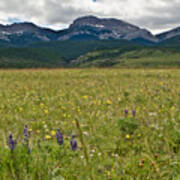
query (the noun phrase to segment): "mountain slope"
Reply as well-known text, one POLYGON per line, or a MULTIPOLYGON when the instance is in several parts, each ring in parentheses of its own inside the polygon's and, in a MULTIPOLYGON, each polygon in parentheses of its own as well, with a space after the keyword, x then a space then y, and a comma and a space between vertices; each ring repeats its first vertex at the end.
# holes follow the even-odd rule
POLYGON ((170 49, 147 47, 148 48, 127 49, 125 51, 121 49, 117 48, 118 49, 105 50, 101 50, 88 53, 71 62, 71 66, 74 67, 116 67, 137 68, 159 68, 176 67, 180 67, 180 52, 175 52, 170 49))
POLYGON ((39 42, 44 42, 52 41, 57 39, 59 33, 50 29, 44 28, 39 27, 32 23, 28 23, 24 22, 26 23, 17 23, 10 25, 5 25, 7 26, 0 25, 0 34, 1 46, 3 42, 4 43, 8 44, 9 46, 20 45, 27 45, 39 42))
POLYGON ((180 51, 180 35, 178 36, 176 36, 165 40, 161 42, 158 46, 162 47, 169 48, 173 49, 177 51, 180 51))
POLYGON ((148 31, 146 30, 130 24, 121 20, 115 19, 102 19, 92 16, 85 16, 87 17, 82 17, 75 20, 66 31, 63 35, 58 38, 58 40, 67 40, 72 39, 76 37, 87 37, 101 40, 114 39, 118 39, 131 40, 135 39, 140 38, 154 42, 158 42, 158 39, 154 36, 148 31))
POLYGON ((105 50, 117 48, 125 49, 126 48, 132 49, 144 46, 140 45, 137 43, 125 40, 88 40, 88 41, 85 39, 77 39, 75 40, 62 41, 54 42, 47 42, 35 44, 31 47, 37 48, 41 48, 43 47, 52 50, 56 53, 62 55, 60 56, 66 60, 66 61, 70 61, 78 58, 78 57, 87 53, 90 52, 97 50, 105 50))
POLYGON ((173 38, 177 36, 180 36, 180 27, 178 27, 176 28, 171 30, 157 35, 155 36, 161 41, 165 41, 165 40, 173 38))

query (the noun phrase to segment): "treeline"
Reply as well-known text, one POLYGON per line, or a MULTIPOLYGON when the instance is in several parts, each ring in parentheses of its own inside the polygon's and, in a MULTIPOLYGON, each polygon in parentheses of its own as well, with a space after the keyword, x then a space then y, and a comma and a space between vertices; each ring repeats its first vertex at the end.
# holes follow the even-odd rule
POLYGON ((75 40, 59 42, 50 42, 34 44, 27 47, 23 46, 15 47, 6 47, 1 44, 0 49, 0 68, 38 68, 73 67, 169 67, 180 67, 180 38, 174 39, 174 37, 171 41, 169 40, 162 44, 150 45, 146 45, 138 44, 135 42, 131 42, 123 40, 109 40, 105 41, 89 40, 75 40))

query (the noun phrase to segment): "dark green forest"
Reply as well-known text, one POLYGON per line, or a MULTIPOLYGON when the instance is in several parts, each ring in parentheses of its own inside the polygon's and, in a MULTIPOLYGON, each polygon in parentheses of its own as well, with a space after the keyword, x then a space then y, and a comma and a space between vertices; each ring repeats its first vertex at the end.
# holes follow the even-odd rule
POLYGON ((135 41, 117 40, 99 40, 77 39, 65 41, 60 41, 37 43, 24 46, 21 44, 18 46, 10 46, 4 42, 0 42, 0 68, 42 68, 77 67, 144 67, 180 67, 180 35, 175 37, 167 40, 157 44, 140 43, 135 41))

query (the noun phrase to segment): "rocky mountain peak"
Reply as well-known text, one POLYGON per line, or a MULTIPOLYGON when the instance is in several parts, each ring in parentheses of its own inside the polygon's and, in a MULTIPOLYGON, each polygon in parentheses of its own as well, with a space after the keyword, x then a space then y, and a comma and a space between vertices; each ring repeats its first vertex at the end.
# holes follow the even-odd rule
POLYGON ((77 19, 71 24, 66 34, 65 34, 58 39, 61 40, 65 40, 70 39, 76 36, 82 36, 80 37, 86 36, 93 37, 93 38, 102 40, 105 39, 120 39, 131 40, 139 38, 154 42, 158 41, 159 40, 148 31, 144 29, 142 29, 136 26, 121 20, 112 18, 100 18, 93 16, 86 16, 77 19))
POLYGON ((36 27, 36 25, 32 23, 25 22, 23 23, 16 23, 9 25, 3 25, 5 26, 1 25, 0 27, 0 31, 5 31, 11 33, 15 33, 19 31, 23 32, 26 31, 26 32, 29 31, 29 32, 31 31, 35 31, 39 29, 37 25, 36 27))
POLYGON ((85 17, 81 17, 77 19, 76 19, 70 27, 70 28, 76 26, 83 26, 88 25, 86 26, 102 27, 111 29, 112 28, 119 27, 128 26, 135 29, 139 29, 138 27, 130 24, 124 21, 112 18, 103 18, 101 19, 94 16, 83 16, 85 17))
POLYGON ((157 37, 160 41, 162 41, 172 38, 176 36, 180 36, 180 27, 178 27, 176 28, 171 30, 164 33, 158 34, 157 37))

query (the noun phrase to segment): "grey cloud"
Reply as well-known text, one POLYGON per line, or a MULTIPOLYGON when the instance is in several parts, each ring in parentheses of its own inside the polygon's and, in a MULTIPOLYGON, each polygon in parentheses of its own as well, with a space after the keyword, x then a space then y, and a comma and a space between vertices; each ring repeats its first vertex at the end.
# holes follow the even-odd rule
POLYGON ((134 19, 134 22, 139 25, 149 28, 153 30, 160 29, 177 27, 180 26, 180 11, 179 13, 180 5, 180 1, 178 2, 175 0, 173 1, 164 1, 165 4, 163 6, 159 7, 150 7, 150 6, 146 9, 147 15, 134 19))
POLYGON ((179 11, 180 7, 180 0, 137 0, 136 4, 134 0, 99 0, 95 3, 92 3, 92 0, 33 0, 29 1, 25 0, 1 0, 0 7, 0 13, 1 17, 8 19, 10 17, 15 17, 20 19, 24 18, 24 20, 35 21, 35 23, 51 25, 62 24, 70 24, 75 19, 80 16, 90 15, 96 15, 100 17, 113 17, 121 19, 137 25, 141 27, 149 29, 153 31, 176 27, 180 25, 180 15, 179 11), (116 9, 111 5, 117 1, 116 9), (131 7, 134 2, 135 7, 131 7), (132 13, 136 12, 137 16, 132 13), (80 6, 82 2, 84 6, 80 6))
POLYGON ((89 13, 80 9, 73 8, 73 6, 64 7, 63 4, 60 3, 59 4, 58 1, 54 2, 53 2, 45 4, 44 8, 45 12, 44 16, 46 21, 51 24, 56 23, 71 23, 72 19, 73 21, 75 17, 81 16, 85 14, 87 14, 89 13))

